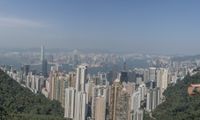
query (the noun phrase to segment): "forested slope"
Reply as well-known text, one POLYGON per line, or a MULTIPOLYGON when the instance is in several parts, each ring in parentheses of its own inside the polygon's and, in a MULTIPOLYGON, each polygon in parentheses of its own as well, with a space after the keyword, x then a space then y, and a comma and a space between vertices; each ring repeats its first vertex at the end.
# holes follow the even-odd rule
MULTIPOLYGON (((184 79, 184 80, 178 82, 176 85, 168 87, 168 88, 164 93, 164 94, 166 97, 166 101, 160 105, 154 110, 152 114, 155 119, 158 120, 200 120, 200 94, 198 93, 194 96, 189 96, 187 92, 187 90, 188 86, 192 83, 200 83, 200 75, 199 73, 193 76, 186 76, 184 79)), ((150 120, 150 119, 146 114, 145 118, 147 118, 144 120, 150 120)))
POLYGON ((0 120, 2 119, 9 120, 48 120, 63 120, 63 109, 60 104, 56 101, 51 101, 40 94, 35 94, 33 93, 29 90, 28 89, 21 86, 15 81, 13 80, 7 75, 2 71, 0 69, 0 120))

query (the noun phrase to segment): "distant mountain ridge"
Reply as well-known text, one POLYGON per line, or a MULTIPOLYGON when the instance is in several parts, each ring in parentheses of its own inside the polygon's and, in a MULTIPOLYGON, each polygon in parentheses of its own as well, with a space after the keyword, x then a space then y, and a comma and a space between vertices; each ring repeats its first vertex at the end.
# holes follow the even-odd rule
POLYGON ((188 61, 186 60, 190 61, 193 61, 197 59, 200 59, 200 55, 191 55, 189 56, 176 56, 171 59, 174 61, 188 61))
POLYGON ((44 97, 43 95, 39 94, 35 94, 33 93, 29 90, 28 89, 21 86, 15 81, 8 76, 7 74, 0 70, 0 119, 3 120, 56 120, 64 120, 63 115, 64 117, 64 111, 60 104, 56 101, 51 101, 44 97))

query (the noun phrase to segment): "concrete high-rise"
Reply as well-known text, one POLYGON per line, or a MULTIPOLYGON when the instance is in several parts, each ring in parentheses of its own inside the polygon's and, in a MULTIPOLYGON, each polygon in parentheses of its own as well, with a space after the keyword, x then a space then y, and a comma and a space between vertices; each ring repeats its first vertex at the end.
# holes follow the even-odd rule
POLYGON ((167 88, 168 86, 168 70, 167 69, 163 69, 162 74, 161 87, 160 86, 161 90, 162 95, 163 93, 167 88))
POLYGON ((146 110, 150 112, 156 108, 160 103, 160 89, 159 88, 156 88, 148 90, 147 94, 146 105, 146 110))
POLYGON ((120 81, 122 82, 126 82, 127 84, 128 80, 128 72, 124 71, 123 70, 120 74, 120 81))
POLYGON ((149 79, 155 81, 156 79, 156 68, 152 67, 150 67, 149 70, 149 79))
POLYGON ((149 70, 148 69, 144 69, 143 74, 143 80, 145 83, 149 81, 149 70))
POLYGON ((74 72, 69 72, 68 76, 69 74, 69 78, 68 83, 69 87, 71 87, 75 88, 76 78, 76 73, 74 72))
POLYGON ((115 117, 116 119, 117 120, 130 120, 129 116, 130 118, 130 93, 129 95, 125 87, 123 87, 122 91, 120 93, 120 97, 116 99, 118 99, 118 101, 116 105, 116 115, 115 113, 116 117, 115 117))
POLYGON ((45 77, 49 76, 48 75, 47 69, 48 63, 46 59, 45 58, 42 62, 42 75, 45 77))
POLYGON ((72 87, 68 88, 66 88, 65 91, 65 113, 64 117, 67 118, 74 119, 74 115, 75 105, 75 89, 72 87))
POLYGON ((109 104, 109 120, 130 120, 130 96, 129 92, 122 84, 119 79, 116 79, 113 84, 111 88, 109 104))
POLYGON ((48 75, 47 69, 48 65, 47 59, 45 57, 45 49, 43 45, 41 47, 41 56, 40 60, 41 58, 42 70, 42 75, 45 77, 49 76, 48 75))
POLYGON ((30 65, 24 65, 23 68, 24 75, 27 76, 30 70, 30 65))
POLYGON ((85 91, 87 94, 88 99, 87 97, 87 103, 91 103, 92 102, 93 92, 93 87, 95 86, 92 80, 88 80, 88 81, 85 86, 85 91))
POLYGON ((153 94, 151 90, 150 89, 147 93, 146 106, 146 110, 150 112, 152 109, 152 103, 153 99, 152 101, 153 97, 153 94))
POLYGON ((105 120, 106 113, 106 109, 107 95, 107 90, 106 86, 94 86, 92 90, 92 108, 91 106, 92 115, 91 117, 96 120, 95 118, 98 116, 98 119, 100 120, 99 116, 100 118, 100 116, 104 118, 104 120, 105 120), (101 107, 99 107, 99 104, 101 104, 101 107), (100 108, 101 108, 101 110, 97 110, 100 108), (102 111, 101 112, 101 113, 98 112, 102 111), (102 115, 97 115, 99 114, 100 114, 102 115))
POLYGON ((138 109, 134 114, 134 116, 132 120, 143 120, 144 114, 143 116, 144 113, 142 109, 138 109))
POLYGON ((138 90, 140 94, 140 98, 142 102, 145 98, 146 92, 146 86, 143 82, 143 84, 139 85, 138 90))
POLYGON ((111 85, 110 95, 109 98, 110 96, 109 105, 109 120, 116 120, 116 114, 117 104, 119 99, 118 99, 120 95, 121 94, 119 94, 122 89, 123 86, 122 85, 119 79, 116 79, 113 83, 112 87, 111 85))
POLYGON ((68 86, 67 76, 63 76, 62 74, 57 71, 51 71, 50 73, 49 80, 50 85, 49 83, 50 88, 49 95, 49 96, 51 100, 56 100, 60 102, 63 107, 64 107, 65 103, 65 90, 68 86))
POLYGON ((131 109, 132 113, 135 113, 141 106, 140 92, 141 91, 138 91, 134 92, 131 96, 131 109))
POLYGON ((52 100, 56 99, 56 81, 58 78, 58 71, 54 70, 53 69, 50 73, 48 80, 49 78, 49 98, 52 100))
POLYGON ((161 69, 157 69, 156 72, 156 77, 157 87, 161 87, 161 78, 162 80, 161 75, 161 69))
POLYGON ((156 70, 156 75, 157 87, 161 88, 160 89, 160 96, 162 100, 163 96, 164 95, 162 95, 165 90, 167 89, 168 85, 168 69, 164 68, 160 68, 156 70))
POLYGON ((101 97, 97 97, 96 100, 95 111, 95 115, 94 116, 95 120, 105 120, 106 114, 106 101, 105 96, 99 96, 101 97))
POLYGON ((45 53, 44 49, 45 49, 43 45, 41 47, 41 55, 40 59, 42 62, 45 58, 45 53))
POLYGON ((76 93, 75 100, 75 115, 74 120, 86 120, 87 111, 86 106, 86 97, 87 97, 85 92, 80 91, 76 93))
POLYGON ((76 80, 76 91, 80 91, 84 92, 85 90, 85 84, 87 76, 87 66, 85 65, 80 65, 80 67, 79 65, 77 69, 76 80))
POLYGON ((88 95, 85 91, 85 84, 87 76, 87 66, 85 65, 80 65, 79 67, 78 65, 76 76, 76 82, 75 91, 76 89, 75 98, 75 115, 74 120, 85 120, 87 115, 87 103, 88 95))
POLYGON ((155 88, 153 91, 153 100, 152 109, 154 110, 160 103, 160 89, 159 88, 155 88))

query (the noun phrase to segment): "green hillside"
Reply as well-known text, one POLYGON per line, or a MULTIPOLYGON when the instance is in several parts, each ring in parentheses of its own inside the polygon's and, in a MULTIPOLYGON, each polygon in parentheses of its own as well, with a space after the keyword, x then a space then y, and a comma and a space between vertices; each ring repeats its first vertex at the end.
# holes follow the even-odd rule
POLYGON ((170 86, 164 93, 164 94, 166 97, 166 101, 157 107, 153 112, 153 114, 152 114, 154 119, 150 119, 149 116, 145 115, 145 120, 186 120, 200 120, 200 95, 193 96, 189 96, 187 93, 187 89, 190 84, 193 83, 200 83, 200 75, 199 73, 193 76, 187 76, 183 79, 185 80, 180 81, 174 86, 170 86))
POLYGON ((29 90, 26 88, 20 86, 17 82, 13 80, 7 75, 4 72, 0 71, 0 120, 56 120, 63 120, 63 109, 60 104, 56 101, 51 101, 44 97, 43 95, 39 94, 34 94, 29 90))

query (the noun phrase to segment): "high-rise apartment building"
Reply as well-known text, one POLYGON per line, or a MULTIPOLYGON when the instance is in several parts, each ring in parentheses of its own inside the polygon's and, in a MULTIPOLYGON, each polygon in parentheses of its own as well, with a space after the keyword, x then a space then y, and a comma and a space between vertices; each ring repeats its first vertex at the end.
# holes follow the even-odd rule
POLYGON ((152 67, 150 67, 149 70, 149 80, 151 80, 155 81, 156 79, 156 68, 152 67))
POLYGON ((138 91, 134 92, 131 96, 131 111, 132 115, 131 113, 131 118, 133 118, 134 114, 135 112, 136 114, 136 112, 141 106, 141 99, 140 95, 141 97, 140 93, 141 95, 140 91, 138 91))
POLYGON ((51 100, 58 100, 64 108, 65 100, 65 88, 69 87, 68 86, 68 77, 57 71, 52 71, 50 72, 49 81, 49 87, 50 91, 49 92, 49 96, 51 100))
POLYGON ((75 116, 74 120, 85 120, 87 115, 88 94, 85 91, 85 84, 87 77, 87 66, 85 65, 80 65, 79 67, 78 65, 76 76, 76 82, 75 91, 76 89, 75 96, 75 116))
POLYGON ((106 116, 106 101, 105 96, 98 96, 100 97, 96 97, 95 100, 95 110, 94 119, 97 120, 105 120, 106 116))
POLYGON ((69 87, 71 87, 75 88, 76 82, 76 73, 74 72, 69 72, 68 76, 69 75, 68 83, 69 87))
POLYGON ((143 84, 140 84, 138 88, 138 90, 140 94, 140 99, 141 101, 145 100, 146 90, 146 86, 143 82, 143 84))
POLYGON ((138 109, 134 114, 133 119, 131 120, 143 120, 144 114, 143 110, 142 109, 138 109))
POLYGON ((87 74, 87 66, 85 65, 80 65, 79 67, 78 65, 76 76, 76 91, 83 91, 81 92, 85 91, 85 85, 87 74))
POLYGON ((87 109, 86 102, 86 97, 87 97, 85 92, 79 91, 77 93, 76 91, 75 100, 75 115, 74 120, 86 120, 87 111, 86 107, 87 109))
POLYGON ((123 87, 119 79, 117 79, 113 82, 113 86, 112 84, 110 91, 110 95, 109 98, 110 96, 109 105, 109 120, 116 120, 116 118, 117 104, 119 99, 118 99, 120 96, 120 91, 121 91, 123 87))
POLYGON ((144 69, 143 74, 143 80, 145 83, 149 81, 149 70, 148 69, 144 69))
POLYGON ((110 101, 109 108, 109 120, 128 120, 130 119, 129 115, 130 117, 130 95, 127 90, 122 84, 119 79, 116 79, 113 83, 112 88, 111 86, 110 98, 109 103, 110 101))
POLYGON ((99 100, 100 103, 101 101, 101 109, 105 109, 106 110, 101 110, 103 113, 102 112, 100 116, 103 116, 105 120, 106 112, 104 111, 106 111, 107 95, 107 90, 106 86, 94 86, 92 90, 92 104, 91 108, 92 114, 91 116, 94 120, 96 117, 98 113, 99 115, 99 111, 100 110, 96 111, 98 108, 99 104, 97 100, 99 100), (101 100, 104 99, 103 101, 101 100))
POLYGON ((119 96, 118 101, 116 105, 117 106, 116 109, 116 114, 114 115, 116 115, 115 119, 116 117, 116 120, 130 120, 130 93, 129 95, 125 87, 123 87, 122 92, 121 90, 120 97, 119 96))
POLYGON ((65 91, 65 113, 64 117, 67 118, 74 119, 75 104, 75 88, 71 87, 70 88, 66 88, 65 91))
POLYGON ((161 88, 160 89, 160 96, 162 100, 163 98, 163 93, 166 89, 168 86, 168 70, 165 68, 160 68, 156 70, 156 75, 157 87, 161 88))
POLYGON ((155 88, 153 89, 149 89, 147 93, 146 106, 146 110, 150 112, 151 111, 155 109, 160 103, 160 89, 159 88, 155 88))
POLYGON ((52 100, 56 99, 56 81, 58 78, 58 71, 54 70, 53 69, 50 73, 48 80, 49 80, 49 98, 52 100))

